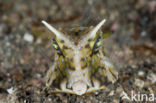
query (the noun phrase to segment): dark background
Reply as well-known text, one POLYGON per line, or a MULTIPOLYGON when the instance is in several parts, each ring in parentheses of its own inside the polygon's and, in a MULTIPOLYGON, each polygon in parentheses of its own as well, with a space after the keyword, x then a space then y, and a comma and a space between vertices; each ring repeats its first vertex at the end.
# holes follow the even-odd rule
POLYGON ((108 103, 129 102, 126 100, 121 100, 120 96, 123 91, 130 95, 131 91, 148 94, 152 93, 156 93, 156 30, 156 0, 0 0, 0 102, 19 103, 59 103, 61 102, 66 103, 86 103, 101 103, 105 102, 108 103), (41 24, 41 20, 45 20, 57 28, 70 28, 77 25, 84 26, 94 26, 100 22, 104 17, 108 20, 102 28, 102 32, 111 34, 104 41, 105 51, 115 65, 119 72, 119 80, 115 84, 110 86, 108 89, 82 96, 60 93, 53 93, 48 91, 44 91, 45 84, 44 83, 44 77, 51 64, 52 66, 54 50, 52 47, 51 40, 53 36, 45 26, 41 24))

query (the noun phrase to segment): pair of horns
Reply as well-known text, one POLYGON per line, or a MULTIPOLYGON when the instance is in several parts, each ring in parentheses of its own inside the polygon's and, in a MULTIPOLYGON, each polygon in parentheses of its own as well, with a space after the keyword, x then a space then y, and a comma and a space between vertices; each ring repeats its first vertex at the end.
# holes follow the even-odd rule
MULTIPOLYGON (((69 37, 67 37, 62 33, 49 24, 45 21, 43 20, 42 22, 49 30, 55 34, 58 39, 63 40, 73 47, 73 43, 67 38, 69 37)), ((83 42, 91 38, 94 38, 95 37, 97 32, 105 22, 107 20, 103 19, 97 26, 93 28, 94 29, 90 31, 82 41, 83 42)))

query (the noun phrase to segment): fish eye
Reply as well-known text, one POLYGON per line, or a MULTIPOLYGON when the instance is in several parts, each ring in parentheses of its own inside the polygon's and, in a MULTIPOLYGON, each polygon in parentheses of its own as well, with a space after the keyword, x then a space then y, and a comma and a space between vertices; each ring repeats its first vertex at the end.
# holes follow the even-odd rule
POLYGON ((63 55, 63 54, 56 40, 54 39, 52 39, 52 44, 53 42, 52 46, 56 49, 57 53, 57 54, 62 55, 63 55))
POLYGON ((102 42, 99 36, 95 42, 94 47, 93 45, 93 50, 92 54, 93 54, 97 53, 99 49, 102 45, 102 42))
POLYGON ((56 50, 58 47, 58 45, 54 44, 53 45, 53 46, 56 50))
POLYGON ((103 41, 98 41, 96 44, 97 47, 101 46, 102 42, 103 41))

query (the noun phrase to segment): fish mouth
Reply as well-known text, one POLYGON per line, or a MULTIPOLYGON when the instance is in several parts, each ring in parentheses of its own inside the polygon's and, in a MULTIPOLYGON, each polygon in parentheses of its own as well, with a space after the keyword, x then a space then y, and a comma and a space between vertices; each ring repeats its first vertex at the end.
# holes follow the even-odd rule
POLYGON ((79 80, 79 81, 74 82, 72 87, 74 92, 78 95, 82 95, 86 93, 87 89, 87 85, 83 80, 79 80))

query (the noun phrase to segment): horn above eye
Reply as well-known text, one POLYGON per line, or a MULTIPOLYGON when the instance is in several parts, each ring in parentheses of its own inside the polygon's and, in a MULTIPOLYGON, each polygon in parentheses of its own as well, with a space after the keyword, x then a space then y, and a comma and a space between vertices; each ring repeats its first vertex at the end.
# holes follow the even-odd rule
POLYGON ((88 40, 95 38, 97 33, 103 24, 105 23, 106 19, 103 19, 100 23, 91 30, 82 40, 80 46, 81 46, 85 45, 88 40))
POLYGON ((42 23, 52 32, 53 32, 60 41, 65 41, 70 47, 74 48, 73 42, 71 42, 67 36, 66 36, 61 32, 56 29, 45 21, 43 19, 42 23))
POLYGON ((88 33, 88 38, 93 38, 97 35, 96 34, 103 24, 105 23, 106 19, 103 19, 97 26, 93 28, 93 30, 88 33))
POLYGON ((56 38, 63 39, 62 37, 64 37, 63 33, 62 33, 49 24, 45 21, 42 21, 43 24, 51 31, 58 37, 56 38))

